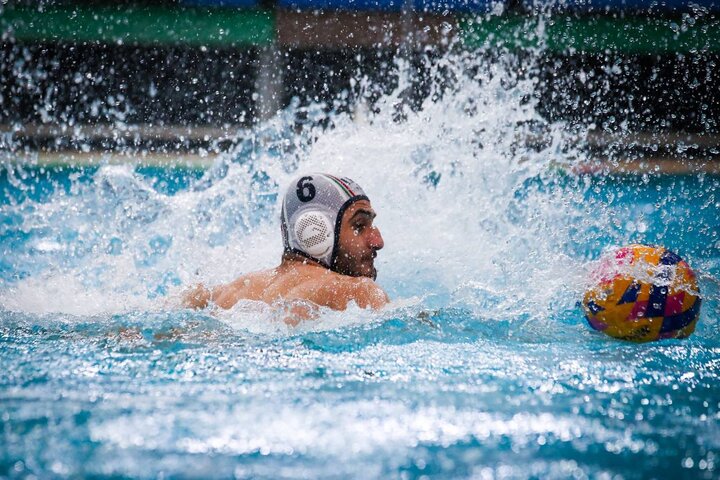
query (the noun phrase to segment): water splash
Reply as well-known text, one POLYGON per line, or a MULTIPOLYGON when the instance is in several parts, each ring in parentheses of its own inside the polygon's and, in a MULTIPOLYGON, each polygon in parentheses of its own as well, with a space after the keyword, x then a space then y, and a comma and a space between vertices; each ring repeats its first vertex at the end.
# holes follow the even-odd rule
MULTIPOLYGON (((397 300, 420 297, 427 308, 465 308, 482 320, 542 321, 575 311, 575 303, 586 286, 587 261, 605 248, 651 233, 643 216, 633 220, 634 230, 618 223, 613 196, 602 198, 603 182, 567 174, 575 164, 588 160, 574 132, 562 125, 548 123, 537 111, 534 93, 537 77, 532 74, 532 63, 507 52, 483 56, 453 52, 428 64, 430 91, 417 106, 407 101, 407 91, 412 88, 409 69, 400 61, 397 86, 368 107, 369 98, 377 94, 363 77, 355 83, 356 108, 327 114, 319 105, 304 107, 294 104, 273 120, 254 129, 238 133, 238 146, 199 178, 188 177, 177 191, 164 191, 157 176, 144 174, 131 166, 110 166, 68 173, 65 179, 34 180, 36 169, 5 163, 4 172, 13 193, 6 193, 1 238, 13 258, 4 260, 0 304, 6 310, 41 313, 56 312, 89 315, 171 308, 180 288, 195 283, 218 284, 247 271, 274 266, 280 259, 278 192, 300 171, 326 171, 352 177, 366 189, 379 215, 377 221, 387 244, 378 257, 379 283, 397 300), (49 184, 42 196, 32 189, 49 184)), ((716 183, 705 190, 714 196, 716 183)), ((187 174, 166 172, 159 176, 187 174)))

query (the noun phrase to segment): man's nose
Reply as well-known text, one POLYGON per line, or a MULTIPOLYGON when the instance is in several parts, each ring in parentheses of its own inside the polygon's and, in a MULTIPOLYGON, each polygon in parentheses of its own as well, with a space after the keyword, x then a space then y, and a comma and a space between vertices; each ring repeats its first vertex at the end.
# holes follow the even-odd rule
POLYGON ((372 248, 376 250, 381 250, 384 246, 384 241, 380 232, 377 227, 373 226, 369 232, 368 245, 372 248))

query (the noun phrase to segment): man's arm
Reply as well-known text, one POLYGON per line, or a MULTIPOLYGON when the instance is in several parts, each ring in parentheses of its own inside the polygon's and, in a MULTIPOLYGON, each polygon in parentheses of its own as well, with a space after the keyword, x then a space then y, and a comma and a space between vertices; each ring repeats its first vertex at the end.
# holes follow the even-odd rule
MULTIPOLYGON (((188 291, 183 297, 183 307, 199 309, 206 308, 211 302, 222 309, 231 309, 241 298, 254 299, 261 299, 260 295, 258 291, 264 283, 253 281, 253 274, 241 276, 229 284, 215 286, 211 289, 206 288, 201 284, 199 284, 188 291)), ((259 277, 259 274, 255 274, 255 278, 259 277)))
POLYGON ((354 302, 361 308, 368 308, 377 309, 381 308, 389 302, 387 295, 375 282, 368 278, 362 277, 351 277, 338 275, 327 281, 312 285, 305 285, 291 293, 288 299, 304 300, 336 310, 345 310, 350 302, 354 302))
POLYGON ((361 308, 371 308, 376 310, 385 306, 389 301, 387 294, 372 279, 362 277, 364 278, 353 278, 354 284, 350 291, 348 301, 354 301, 361 308))
POLYGON ((201 284, 199 284, 189 290, 183 295, 182 302, 183 307, 196 309, 203 309, 207 307, 212 297, 212 292, 201 284))

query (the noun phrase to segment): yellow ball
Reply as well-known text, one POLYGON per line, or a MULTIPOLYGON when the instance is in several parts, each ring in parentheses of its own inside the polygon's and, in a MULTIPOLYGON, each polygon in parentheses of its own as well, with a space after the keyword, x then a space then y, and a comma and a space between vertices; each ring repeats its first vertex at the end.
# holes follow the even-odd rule
POLYGON ((694 331, 700 312, 701 298, 696 276, 690 266, 676 254, 662 247, 633 244, 619 249, 602 259, 593 275, 594 285, 585 293, 582 304, 589 324, 594 329, 616 338, 638 342, 644 342, 667 338, 685 338, 694 331))

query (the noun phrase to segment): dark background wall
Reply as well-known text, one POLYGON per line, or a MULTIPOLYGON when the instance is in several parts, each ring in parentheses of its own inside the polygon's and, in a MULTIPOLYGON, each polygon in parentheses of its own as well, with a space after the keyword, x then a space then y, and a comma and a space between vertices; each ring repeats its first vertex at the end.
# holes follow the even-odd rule
POLYGON ((337 107, 339 97, 352 99, 351 79, 361 73, 373 79, 380 91, 394 87, 394 58, 404 56, 416 67, 415 83, 407 101, 416 106, 427 93, 426 60, 440 57, 448 48, 462 48, 490 58, 497 52, 512 51, 532 65, 540 79, 536 92, 541 112, 550 120, 560 119, 581 125, 594 124, 603 131, 673 132, 718 134, 720 127, 720 25, 715 2, 599 2, 553 11, 545 17, 547 37, 540 57, 522 53, 537 45, 528 29, 537 24, 536 6, 518 1, 504 6, 502 15, 484 16, 491 5, 485 2, 416 3, 413 10, 403 10, 403 3, 303 2, 272 4, 244 0, 197 3, 153 2, 111 4, 100 2, 54 2, 10 3, 0 9, 0 125, 19 134, 33 126, 131 125, 222 127, 253 124, 296 99, 303 103, 323 101, 337 107))

